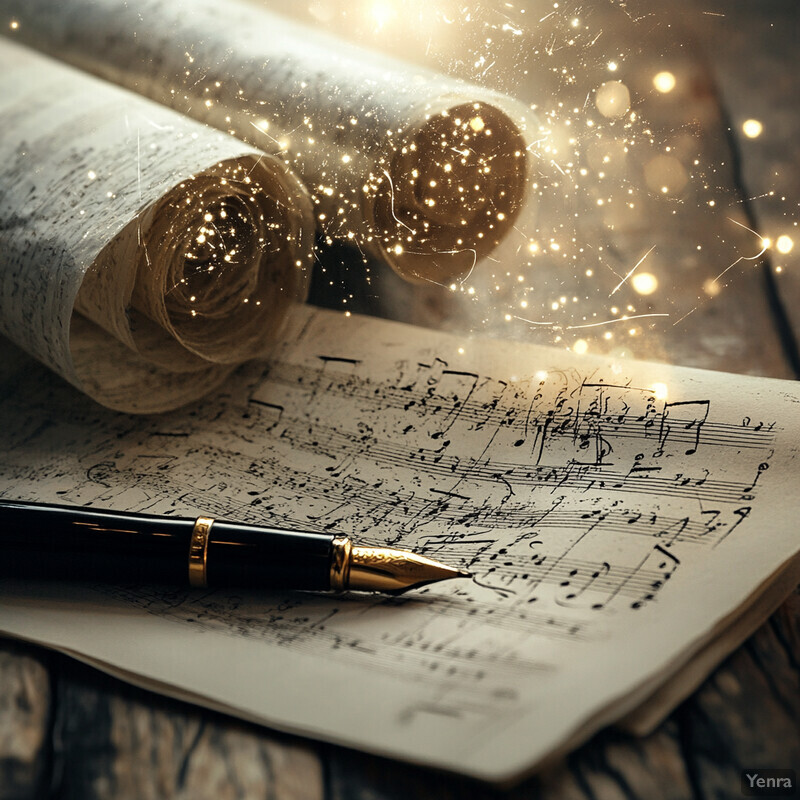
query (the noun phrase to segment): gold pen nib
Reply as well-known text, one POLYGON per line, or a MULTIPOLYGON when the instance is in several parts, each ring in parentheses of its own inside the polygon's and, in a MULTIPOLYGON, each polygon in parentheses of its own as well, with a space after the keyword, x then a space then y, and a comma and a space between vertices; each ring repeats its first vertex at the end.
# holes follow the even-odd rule
POLYGON ((347 536, 336 536, 332 543, 332 556, 330 572, 330 588, 337 591, 355 590, 360 591, 376 591, 397 594, 432 583, 453 578, 468 578, 473 576, 468 571, 453 568, 432 559, 407 551, 384 547, 354 546, 347 536))
POLYGON ((399 594, 410 589, 452 578, 471 577, 469 572, 451 567, 429 558, 411 552, 382 547, 371 547, 353 546, 351 550, 351 564, 347 589, 351 590, 376 591, 399 594))

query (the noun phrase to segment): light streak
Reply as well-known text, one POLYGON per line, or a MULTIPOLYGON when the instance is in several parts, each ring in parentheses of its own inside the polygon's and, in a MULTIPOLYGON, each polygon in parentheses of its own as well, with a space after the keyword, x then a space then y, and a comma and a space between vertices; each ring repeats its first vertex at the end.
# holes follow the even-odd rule
POLYGON ((624 316, 617 319, 613 319, 595 323, 584 324, 580 325, 566 326, 565 330, 572 330, 596 327, 628 321, 636 319, 651 317, 666 317, 671 316, 667 313, 648 313, 638 315, 624 316))
POLYGON ((532 325, 543 326, 549 326, 555 328, 559 327, 552 321, 535 321, 516 315, 512 315, 514 319, 522 321, 532 325))
POLYGON ((609 297, 613 296, 625 283, 656 247, 656 245, 653 245, 616 286, 609 295, 609 297))
POLYGON ((729 221, 748 231, 761 240, 762 244, 762 248, 759 253, 751 257, 741 256, 712 280, 716 282, 732 268, 743 261, 754 261, 759 259, 766 251, 769 247, 769 243, 762 238, 757 232, 745 225, 729 217, 728 216, 729 221))
POLYGON ((389 181, 391 194, 390 199, 390 207, 391 213, 396 222, 404 227, 414 235, 416 232, 398 218, 395 213, 394 200, 394 196, 395 192, 391 176, 388 171, 384 169, 383 173, 389 181))

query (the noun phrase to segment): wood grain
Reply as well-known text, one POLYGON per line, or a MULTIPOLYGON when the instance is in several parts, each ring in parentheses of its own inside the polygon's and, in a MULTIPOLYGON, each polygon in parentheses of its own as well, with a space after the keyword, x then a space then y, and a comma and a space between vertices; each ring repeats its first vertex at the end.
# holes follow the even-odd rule
POLYGON ((50 774, 50 736, 51 716, 54 705, 47 662, 48 655, 42 651, 16 643, 0 640, 0 800, 19 800, 46 796, 50 774))
POLYGON ((53 655, 54 691, 50 694, 48 673, 29 655, 16 653, 17 646, 4 640, 0 649, 4 706, 27 707, 31 712, 12 718, 3 715, 0 756, 4 764, 15 757, 16 771, 4 770, 2 786, 14 788, 14 793, 0 794, 2 798, 52 797, 61 800, 152 800, 171 798, 226 800, 236 798, 279 798, 287 800, 321 800, 323 793, 322 766, 313 749, 299 741, 273 737, 256 727, 131 687, 62 656, 53 655), (43 673, 38 686, 32 681, 43 673))

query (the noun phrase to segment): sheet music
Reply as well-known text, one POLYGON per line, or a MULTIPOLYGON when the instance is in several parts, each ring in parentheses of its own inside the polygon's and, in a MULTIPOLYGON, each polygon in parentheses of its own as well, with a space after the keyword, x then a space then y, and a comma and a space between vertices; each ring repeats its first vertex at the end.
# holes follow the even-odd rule
POLYGON ((174 414, 139 419, 98 409, 23 360, 3 359, 0 486, 3 496, 179 515, 204 513, 241 521, 346 533, 358 541, 407 547, 473 571, 474 581, 443 582, 398 598, 282 592, 264 595, 137 586, 85 587, 1 585, 0 630, 67 650, 128 678, 274 727, 487 778, 508 779, 631 709, 690 657, 771 576, 797 554, 799 387, 792 383, 632 362, 609 363, 544 348, 438 334, 392 323, 305 309, 295 315, 287 341, 270 365, 240 370, 224 395, 174 414))

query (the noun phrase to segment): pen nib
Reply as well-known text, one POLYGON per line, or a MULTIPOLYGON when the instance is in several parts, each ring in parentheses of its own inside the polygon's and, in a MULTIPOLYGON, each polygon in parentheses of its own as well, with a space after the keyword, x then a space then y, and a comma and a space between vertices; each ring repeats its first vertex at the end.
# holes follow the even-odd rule
POLYGON ((352 546, 348 589, 366 591, 379 591, 398 594, 424 585, 454 578, 468 578, 472 575, 467 571, 451 567, 429 558, 407 551, 390 548, 352 546))

